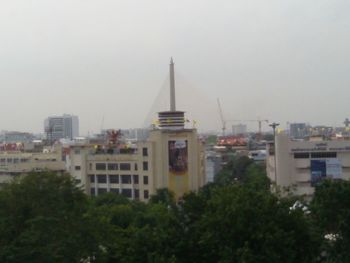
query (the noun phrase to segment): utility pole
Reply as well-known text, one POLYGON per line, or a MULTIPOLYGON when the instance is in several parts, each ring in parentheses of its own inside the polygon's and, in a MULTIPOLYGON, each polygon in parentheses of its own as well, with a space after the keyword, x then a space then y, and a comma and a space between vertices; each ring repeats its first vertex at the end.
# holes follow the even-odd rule
POLYGON ((275 170, 274 168, 275 176, 275 183, 277 188, 277 169, 276 152, 276 127, 277 127, 281 124, 277 123, 274 122, 268 125, 273 128, 274 145, 274 162, 275 170))

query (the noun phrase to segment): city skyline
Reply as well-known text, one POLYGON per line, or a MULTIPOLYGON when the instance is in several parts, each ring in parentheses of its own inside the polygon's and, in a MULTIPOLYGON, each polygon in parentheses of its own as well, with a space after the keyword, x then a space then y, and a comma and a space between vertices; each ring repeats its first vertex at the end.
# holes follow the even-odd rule
POLYGON ((350 67, 348 63, 350 38, 348 31, 350 20, 346 12, 350 4, 343 1, 294 1, 290 4, 272 0, 268 4, 257 1, 221 1, 217 3, 206 1, 149 2, 91 1, 62 1, 58 4, 50 1, 37 0, 32 2, 18 1, 3 3, 0 13, 0 57, 0 84, 3 99, 0 108, 3 113, 0 130, 42 132, 42 122, 47 116, 67 113, 79 116, 82 134, 98 132, 102 128, 131 128, 142 127, 147 114, 167 80, 169 58, 173 55, 176 66, 177 89, 179 107, 195 117, 200 130, 220 130, 221 124, 215 98, 220 98, 226 119, 254 119, 259 117, 284 124, 288 122, 303 122, 343 127, 343 121, 348 115, 347 99, 350 95, 348 74, 350 67))

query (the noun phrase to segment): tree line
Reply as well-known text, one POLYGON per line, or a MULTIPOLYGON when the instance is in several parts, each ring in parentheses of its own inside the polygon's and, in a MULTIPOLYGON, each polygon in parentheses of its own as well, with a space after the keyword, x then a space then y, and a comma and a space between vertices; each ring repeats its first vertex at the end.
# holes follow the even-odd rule
POLYGON ((350 236, 350 183, 346 181, 325 181, 316 187, 314 198, 309 203, 299 197, 285 195, 281 196, 270 191, 270 182, 266 176, 264 167, 254 163, 245 156, 231 160, 215 178, 215 182, 205 186, 196 193, 192 192, 185 195, 179 202, 175 201, 173 194, 166 189, 159 189, 147 204, 112 193, 108 193, 95 197, 87 197, 68 174, 60 175, 49 172, 33 173, 16 180, 0 189, 0 262, 179 262, 241 262, 245 263, 256 262, 350 262, 349 242, 350 236))

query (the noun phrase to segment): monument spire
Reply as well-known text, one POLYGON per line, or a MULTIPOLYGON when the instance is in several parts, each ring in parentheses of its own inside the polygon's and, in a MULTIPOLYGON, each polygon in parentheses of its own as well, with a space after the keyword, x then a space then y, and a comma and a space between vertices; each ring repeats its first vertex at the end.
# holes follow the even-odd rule
POLYGON ((169 67, 170 73, 170 111, 176 111, 175 93, 175 83, 174 64, 172 56, 171 58, 169 67))
POLYGON ((185 123, 184 112, 182 111, 177 111, 176 109, 175 98, 175 86, 174 65, 173 58, 171 58, 169 67, 170 79, 170 110, 168 111, 163 111, 158 113, 158 119, 159 123, 158 127, 161 129, 174 130, 183 130, 184 128, 185 123))

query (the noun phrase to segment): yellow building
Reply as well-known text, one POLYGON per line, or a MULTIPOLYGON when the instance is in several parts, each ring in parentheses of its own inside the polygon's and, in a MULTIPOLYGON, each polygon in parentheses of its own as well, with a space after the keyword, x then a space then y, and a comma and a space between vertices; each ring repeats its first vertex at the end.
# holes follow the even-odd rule
POLYGON ((44 148, 42 152, 35 152, 13 151, 4 151, 0 152, 0 185, 5 184, 9 182, 17 176, 25 175, 33 171, 45 171, 47 170, 57 172, 65 172, 66 168, 65 163, 62 159, 62 151, 60 145, 53 146, 55 147, 44 148))
POLYGON ((157 189, 166 188, 174 192, 177 199, 181 198, 186 192, 192 191, 196 191, 205 184, 205 155, 203 146, 199 139, 196 129, 185 129, 185 123, 184 112, 175 110, 175 97, 174 64, 171 59, 170 68, 170 111, 159 112, 158 125, 153 127, 147 140, 143 142, 137 142, 136 148, 126 153, 122 153, 115 149, 111 151, 98 151, 91 145, 76 145, 71 148, 69 159, 69 171, 73 177, 80 181, 87 194, 97 195, 106 192, 117 192, 122 194, 129 198, 147 201, 150 195, 154 194, 157 189))

